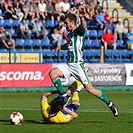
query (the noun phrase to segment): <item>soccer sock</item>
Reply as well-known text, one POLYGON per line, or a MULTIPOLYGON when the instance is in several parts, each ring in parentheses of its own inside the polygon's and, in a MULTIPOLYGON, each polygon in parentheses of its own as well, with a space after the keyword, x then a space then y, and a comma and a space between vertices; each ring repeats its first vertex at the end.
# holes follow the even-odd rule
POLYGON ((80 91, 85 87, 81 84, 76 90, 80 92, 80 91))
POLYGON ((78 92, 74 92, 72 98, 72 102, 75 101, 79 101, 79 97, 78 92))
POLYGON ((54 85, 61 94, 64 94, 66 91, 63 86, 62 87, 61 80, 57 77, 55 78, 53 78, 52 81, 54 85))
POLYGON ((110 100, 103 94, 101 90, 100 91, 100 92, 97 97, 103 101, 108 105, 110 102, 110 100))

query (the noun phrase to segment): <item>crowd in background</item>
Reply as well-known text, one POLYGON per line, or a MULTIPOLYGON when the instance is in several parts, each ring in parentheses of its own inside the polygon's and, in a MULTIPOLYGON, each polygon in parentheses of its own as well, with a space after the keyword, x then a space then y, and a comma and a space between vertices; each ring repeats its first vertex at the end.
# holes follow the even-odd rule
MULTIPOLYGON (((86 10, 85 20, 86 20, 88 26, 97 26, 96 30, 98 29, 103 30, 103 34, 99 40, 101 41, 102 45, 104 45, 105 49, 111 48, 113 49, 117 49, 117 40, 121 40, 125 43, 127 44, 127 48, 131 51, 131 46, 133 42, 133 35, 132 28, 130 27, 127 32, 126 32, 121 19, 118 19, 118 22, 114 22, 112 16, 110 16, 108 11, 104 10, 100 2, 96 0, 63 0, 1 0, 0 3, 0 9, 2 13, 0 14, 4 14, 4 16, 0 16, 0 19, 15 19, 20 21, 20 26, 14 29, 17 36, 21 38, 26 39, 26 38, 31 39, 31 33, 33 36, 33 38, 46 39, 50 39, 50 40, 53 44, 54 45, 61 45, 61 40, 63 39, 67 41, 67 33, 64 22, 63 23, 64 18, 67 13, 73 13, 77 15, 77 25, 81 24, 80 23, 80 20, 78 14, 78 10, 80 6, 84 7, 86 10), (48 29, 47 30, 46 23, 47 20, 51 20, 51 25, 53 22, 54 26, 55 27, 48 29), (31 20, 31 25, 29 26, 27 22, 27 21, 31 20)), ((2 43, 7 47, 6 43, 7 41, 6 37, 2 37, 8 32, 4 32, 4 28, 2 33, 2 30, 0 30, 0 39, 2 43), (1 39, 6 39, 4 43, 1 39)))

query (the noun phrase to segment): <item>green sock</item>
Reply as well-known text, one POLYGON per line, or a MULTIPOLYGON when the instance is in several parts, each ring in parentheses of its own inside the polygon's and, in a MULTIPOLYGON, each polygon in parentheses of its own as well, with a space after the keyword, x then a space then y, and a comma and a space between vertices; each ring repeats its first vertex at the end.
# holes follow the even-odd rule
POLYGON ((110 101, 102 92, 101 90, 97 97, 103 101, 108 105, 110 102, 110 101))
POLYGON ((53 78, 52 81, 54 85, 61 94, 64 94, 66 91, 63 86, 62 87, 61 80, 57 77, 55 78, 53 78))

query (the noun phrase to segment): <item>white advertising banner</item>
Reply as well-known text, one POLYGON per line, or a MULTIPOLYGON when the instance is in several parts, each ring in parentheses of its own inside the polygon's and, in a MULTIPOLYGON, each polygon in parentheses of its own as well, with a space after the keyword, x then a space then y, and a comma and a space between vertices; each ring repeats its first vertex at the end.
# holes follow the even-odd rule
POLYGON ((126 85, 133 85, 133 64, 125 64, 126 70, 126 85))
MULTIPOLYGON (((108 85, 112 86, 119 85, 125 85, 125 81, 126 81, 125 77, 126 73, 125 70, 125 65, 123 64, 85 64, 86 68, 89 69, 90 67, 94 68, 94 71, 89 78, 91 82, 92 85, 99 85, 104 86, 108 85)), ((62 84, 64 86, 68 86, 73 82, 76 80, 72 77, 69 78, 61 78, 62 84)), ((55 64, 53 64, 53 67, 55 67, 55 64)))
POLYGON ((90 77, 90 82, 91 80, 92 85, 112 85, 110 86, 117 85, 125 85, 125 65, 123 64, 85 64, 87 68, 92 67, 94 68, 94 72, 93 73, 90 77))

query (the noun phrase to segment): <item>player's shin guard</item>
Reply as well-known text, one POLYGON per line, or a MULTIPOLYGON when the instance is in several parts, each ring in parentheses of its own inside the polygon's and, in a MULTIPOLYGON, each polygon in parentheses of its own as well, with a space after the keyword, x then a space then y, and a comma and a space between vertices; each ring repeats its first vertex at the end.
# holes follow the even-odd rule
POLYGON ((64 94, 66 91, 63 86, 62 87, 61 80, 57 77, 55 78, 53 78, 52 81, 54 85, 61 94, 64 94))

